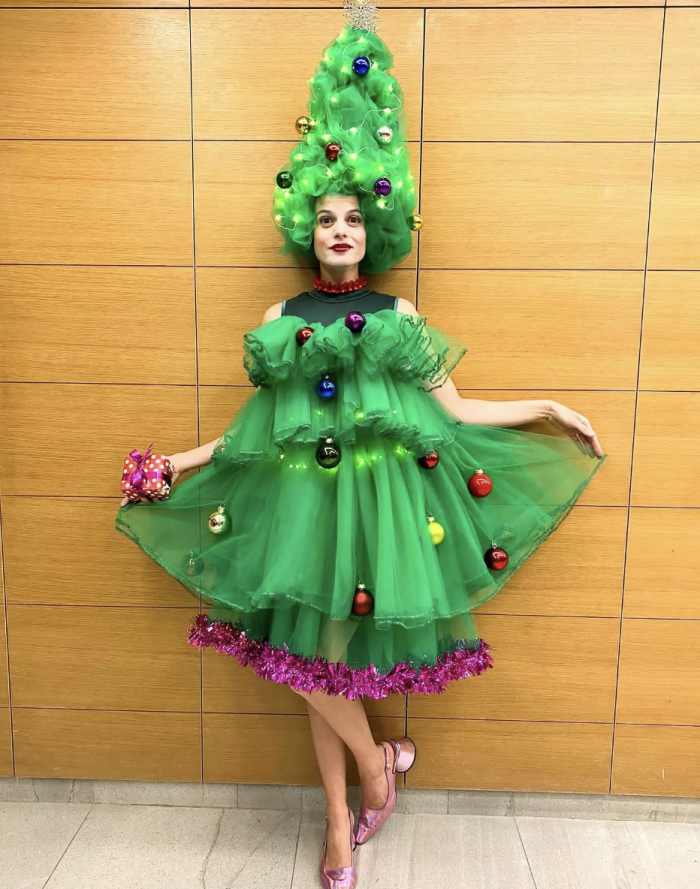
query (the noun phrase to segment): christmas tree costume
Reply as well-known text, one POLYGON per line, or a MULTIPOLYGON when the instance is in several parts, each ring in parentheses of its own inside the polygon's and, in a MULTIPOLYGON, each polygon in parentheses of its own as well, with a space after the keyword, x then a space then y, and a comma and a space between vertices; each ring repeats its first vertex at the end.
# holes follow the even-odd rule
MULTIPOLYGON (((480 637, 472 611, 490 600, 558 526, 606 459, 586 456, 570 438, 461 422, 446 412, 430 392, 443 384, 467 350, 460 340, 419 317, 397 311, 394 297, 363 288, 336 300, 333 316, 313 313, 319 290, 288 300, 281 316, 244 334, 244 366, 255 388, 217 442, 209 465, 174 487, 168 500, 127 505, 117 512, 116 527, 202 601, 203 613, 193 616, 188 641, 231 655, 262 677, 298 689, 344 696, 382 698, 391 693, 440 693, 453 681, 482 673, 494 664, 488 642, 480 637)), ((302 142, 303 161, 278 175, 275 214, 288 236, 284 249, 307 249, 314 226, 314 197, 321 193, 354 193, 361 197, 368 246, 367 263, 375 268, 405 250, 404 238, 416 225, 410 180, 401 144, 383 139, 369 110, 385 107, 372 97, 390 81, 388 51, 370 28, 347 28, 327 51, 319 78, 336 86, 312 112, 318 116, 302 142), (339 94, 343 121, 321 117, 340 83, 347 85, 339 94), (346 140, 331 160, 323 145, 346 140), (376 177, 378 155, 385 169, 376 177), (381 192, 392 197, 380 207, 381 192)))

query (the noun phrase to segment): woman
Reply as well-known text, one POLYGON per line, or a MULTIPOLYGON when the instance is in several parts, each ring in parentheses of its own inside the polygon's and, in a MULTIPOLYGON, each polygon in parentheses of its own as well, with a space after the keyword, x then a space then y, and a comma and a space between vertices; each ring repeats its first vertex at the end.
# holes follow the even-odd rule
MULTIPOLYGON (((326 797, 326 832, 319 874, 323 885, 333 889, 350 889, 357 884, 352 849, 368 840, 393 812, 396 801, 395 774, 409 770, 415 760, 416 750, 411 738, 387 739, 375 744, 360 697, 330 692, 328 687, 303 689, 301 680, 291 681, 289 673, 271 674, 261 660, 253 666, 260 675, 283 682, 306 700, 316 757, 326 797), (361 810, 356 830, 346 795, 345 745, 355 757, 362 790, 361 810)), ((422 318, 410 302, 364 288, 358 267, 366 251, 366 230, 356 195, 328 194, 317 198, 313 248, 321 269, 314 290, 287 301, 274 303, 264 314, 261 328, 286 316, 299 316, 316 324, 315 336, 340 319, 353 310, 391 303, 396 313, 422 318)), ((440 386, 427 389, 440 406, 439 410, 459 427, 468 422, 475 436, 484 424, 493 433, 502 428, 522 424, 543 418, 567 434, 587 456, 605 456, 587 418, 549 399, 508 402, 490 402, 462 399, 449 376, 443 376, 440 386)), ((153 529, 161 523, 167 535, 167 524, 162 517, 155 524, 138 526, 133 520, 117 519, 117 529, 133 538, 168 570, 178 576, 166 558, 161 557, 165 545, 156 543, 153 529)), ((169 457, 176 470, 174 481, 185 470, 211 463, 217 443, 222 450, 224 435, 201 447, 169 457)), ((554 529, 602 461, 573 490, 560 494, 568 502, 559 505, 548 528, 532 530, 522 560, 554 529)), ((473 660, 461 674, 450 673, 449 679, 478 674, 491 665, 487 646, 483 645, 478 662, 473 660)), ((180 505, 180 519, 189 502, 181 496, 187 485, 178 487, 170 503, 150 503, 146 510, 166 510, 180 505)), ((252 663, 254 655, 237 647, 216 646, 221 650, 238 656, 242 663, 252 663)), ((243 421, 234 424, 228 443, 242 436, 243 421)), ((558 465, 567 464, 561 450, 550 457, 558 465)), ((522 443, 535 434, 511 432, 522 443)), ((202 635, 193 634, 194 644, 209 644, 202 635)), ((206 577, 205 569, 196 576, 206 577)), ((120 506, 129 504, 126 496, 120 506)))

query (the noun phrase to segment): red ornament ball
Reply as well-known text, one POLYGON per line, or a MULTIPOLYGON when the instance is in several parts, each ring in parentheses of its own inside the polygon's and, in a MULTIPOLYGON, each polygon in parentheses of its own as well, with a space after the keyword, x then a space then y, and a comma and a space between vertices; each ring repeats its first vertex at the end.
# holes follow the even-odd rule
POLYGON ((418 462, 421 467, 428 469, 434 468, 439 463, 439 456, 436 450, 432 450, 425 455, 418 457, 418 462))
POLYGON ((493 570, 501 570, 507 566, 508 562, 508 555, 505 550, 498 546, 494 543, 490 549, 485 552, 484 559, 488 567, 493 570))
POLYGON ((481 469, 477 469, 468 481, 468 488, 471 494, 476 497, 485 497, 491 492, 493 485, 491 478, 487 475, 481 469))
POLYGON ((368 615, 374 609, 374 600, 372 594, 365 588, 364 584, 359 583, 353 597, 353 601, 351 610, 353 614, 360 616, 368 615))
POLYGON ((341 145, 336 142, 331 142, 326 145, 325 152, 327 159, 332 161, 336 161, 339 153, 342 149, 341 145))
POLYGON ((312 328, 306 326, 299 329, 296 334, 296 340, 299 346, 303 346, 305 343, 314 332, 312 328))

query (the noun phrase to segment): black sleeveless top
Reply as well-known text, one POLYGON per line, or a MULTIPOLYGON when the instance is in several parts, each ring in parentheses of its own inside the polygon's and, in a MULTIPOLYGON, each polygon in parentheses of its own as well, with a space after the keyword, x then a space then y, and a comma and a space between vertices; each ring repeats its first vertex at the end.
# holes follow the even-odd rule
POLYGON ((376 312, 382 309, 396 309, 398 297, 374 291, 367 287, 347 293, 334 294, 314 289, 302 293, 284 302, 281 315, 298 315, 310 323, 317 322, 327 326, 353 310, 364 312, 376 312))

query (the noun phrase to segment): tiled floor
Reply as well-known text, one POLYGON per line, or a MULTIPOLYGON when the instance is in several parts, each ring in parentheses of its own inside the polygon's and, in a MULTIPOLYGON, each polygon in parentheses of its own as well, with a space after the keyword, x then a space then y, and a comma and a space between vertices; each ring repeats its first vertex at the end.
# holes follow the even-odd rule
MULTIPOLYGON (((0 889, 268 889, 314 889, 320 885, 317 872, 324 827, 323 811, 58 802, 0 802, 0 889)), ((357 850, 358 889, 558 889, 698 889, 700 885, 700 823, 579 819, 550 817, 395 813, 367 845, 357 850)))

